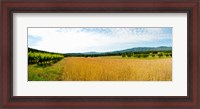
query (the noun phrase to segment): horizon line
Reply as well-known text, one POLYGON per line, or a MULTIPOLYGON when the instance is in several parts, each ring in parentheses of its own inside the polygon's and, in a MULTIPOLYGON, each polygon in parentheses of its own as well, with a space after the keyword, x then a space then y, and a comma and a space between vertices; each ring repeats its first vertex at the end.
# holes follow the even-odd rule
POLYGON ((126 50, 134 48, 153 48, 166 47, 173 47, 171 46, 160 46, 148 47, 144 46, 142 47, 135 47, 124 49, 116 50, 112 51, 100 52, 93 51, 83 52, 72 52, 64 53, 54 52, 42 50, 37 49, 29 47, 27 48, 29 48, 41 51, 55 53, 63 54, 74 53, 87 53, 91 52, 100 53, 105 53, 119 51, 126 50))

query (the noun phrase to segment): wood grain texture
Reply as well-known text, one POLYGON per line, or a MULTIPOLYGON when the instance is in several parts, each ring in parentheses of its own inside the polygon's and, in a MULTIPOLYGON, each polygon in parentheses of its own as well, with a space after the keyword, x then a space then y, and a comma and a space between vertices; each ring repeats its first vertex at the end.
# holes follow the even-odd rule
POLYGON ((200 109, 199 83, 200 85, 199 68, 199 37, 199 14, 199 5, 198 0, 122 0, 83 0, 18 0, 11 0, 5 1, 5 0, 1 2, 2 6, 1 26, 2 24, 0 41, 1 59, 0 69, 1 77, 1 94, 2 94, 1 98, 3 102, 1 108, 28 107, 41 107, 45 108, 54 107, 54 108, 61 107, 94 108, 133 108, 164 109, 170 108, 183 109, 200 109), (141 13, 146 12, 150 13, 159 12, 167 12, 171 13, 188 12, 188 97, 154 97, 156 96, 144 97, 146 96, 136 97, 132 96, 126 97, 123 96, 119 97, 112 96, 108 97, 100 96, 102 97, 91 97, 87 96, 85 97, 81 96, 71 97, 40 97, 34 96, 20 97, 16 97, 12 96, 12 65, 13 67, 12 57, 13 53, 12 48, 12 12, 22 12, 20 13, 29 12, 40 12, 38 13, 47 12, 97 12, 101 13, 116 12, 127 12, 131 13, 134 12, 141 13))

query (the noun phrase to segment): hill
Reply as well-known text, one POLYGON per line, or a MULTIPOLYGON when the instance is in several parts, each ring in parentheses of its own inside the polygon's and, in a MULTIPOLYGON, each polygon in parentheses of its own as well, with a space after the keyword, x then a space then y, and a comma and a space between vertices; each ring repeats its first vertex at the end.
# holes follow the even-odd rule
POLYGON ((153 51, 151 52, 156 51, 172 51, 172 47, 162 46, 158 47, 137 47, 123 50, 117 51, 113 51, 116 52, 122 53, 131 52, 146 52, 153 51))
MULTIPOLYGON (((95 56, 93 57, 100 56, 110 56, 117 55, 121 55, 125 53, 142 53, 157 52, 172 52, 172 47, 162 46, 158 47, 136 47, 122 50, 107 52, 94 52, 96 51, 81 53, 64 53, 64 56, 68 57, 69 56, 74 56, 78 57, 85 56, 95 56)), ((47 53, 56 54, 53 52, 51 52, 39 50, 31 48, 28 48, 28 52, 38 52, 47 53)), ((61 54, 60 52, 59 54, 61 54)))

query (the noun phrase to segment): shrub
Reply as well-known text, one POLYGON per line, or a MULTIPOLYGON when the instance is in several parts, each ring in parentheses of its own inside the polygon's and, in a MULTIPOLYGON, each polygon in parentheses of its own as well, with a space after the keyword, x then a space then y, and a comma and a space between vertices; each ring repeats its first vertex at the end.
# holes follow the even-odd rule
POLYGON ((124 54, 122 54, 122 57, 126 57, 126 55, 124 54))

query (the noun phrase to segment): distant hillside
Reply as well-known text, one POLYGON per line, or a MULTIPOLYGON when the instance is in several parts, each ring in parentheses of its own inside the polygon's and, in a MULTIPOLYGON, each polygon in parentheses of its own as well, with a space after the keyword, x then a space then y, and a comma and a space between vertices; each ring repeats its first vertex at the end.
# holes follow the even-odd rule
POLYGON ((101 54, 101 52, 97 52, 91 51, 93 52, 85 52, 81 54, 101 54))
MULTIPOLYGON (((140 52, 144 53, 147 52, 145 53, 152 52, 170 52, 172 51, 172 47, 162 46, 158 47, 138 47, 132 48, 121 50, 109 52, 94 52, 96 51, 81 53, 66 53, 63 55, 67 57, 70 56, 94 56, 94 57, 97 56, 107 56, 120 55, 126 53, 142 53, 140 52)), ((28 52, 37 52, 48 53, 55 54, 52 52, 44 51, 31 48, 28 48, 28 52)), ((59 54, 61 54, 60 52, 59 54)))
POLYGON ((113 51, 116 52, 120 53, 133 52, 142 52, 155 51, 172 51, 172 47, 161 46, 159 47, 139 47, 127 49, 118 51, 113 51))
POLYGON ((172 47, 162 46, 158 47, 137 47, 128 49, 115 51, 109 52, 97 52, 91 51, 93 52, 78 53, 67 53, 63 55, 68 56, 95 56, 93 57, 100 56, 110 56, 117 55, 121 55, 125 53, 134 53, 132 52, 137 53, 141 53, 156 52, 172 52, 172 47))

